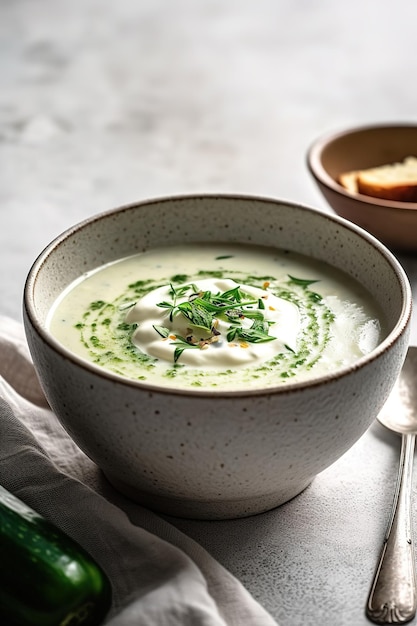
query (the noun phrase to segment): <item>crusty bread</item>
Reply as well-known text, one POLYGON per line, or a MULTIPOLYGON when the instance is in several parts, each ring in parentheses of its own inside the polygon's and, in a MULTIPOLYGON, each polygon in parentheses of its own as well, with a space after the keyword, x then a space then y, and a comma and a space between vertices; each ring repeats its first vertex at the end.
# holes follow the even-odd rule
POLYGON ((417 158, 413 157, 408 157, 403 162, 390 165, 383 166, 360 172, 357 178, 358 192, 367 195, 392 200, 417 202, 417 158))
POLYGON ((394 163, 364 170, 353 171, 344 173, 339 176, 339 181, 346 189, 352 193, 358 193, 384 199, 407 202, 417 202, 417 157, 411 156, 406 158, 403 162, 394 163))
POLYGON ((357 193, 358 191, 357 182, 357 178, 359 174, 359 171, 352 171, 350 172, 346 172, 339 175, 339 181, 341 185, 345 188, 351 193, 357 193))

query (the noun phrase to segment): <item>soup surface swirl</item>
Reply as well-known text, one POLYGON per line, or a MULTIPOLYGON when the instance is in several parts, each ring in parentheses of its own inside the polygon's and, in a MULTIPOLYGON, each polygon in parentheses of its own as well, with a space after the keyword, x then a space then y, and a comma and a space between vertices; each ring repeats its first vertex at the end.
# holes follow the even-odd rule
POLYGON ((67 288, 56 302, 49 315, 48 325, 53 335, 71 351, 97 365, 125 377, 167 387, 235 390, 239 389, 272 387, 320 376, 350 364, 376 347, 383 334, 383 320, 368 292, 348 275, 326 264, 293 252, 266 247, 235 244, 186 245, 151 249, 98 268, 85 274, 67 288))

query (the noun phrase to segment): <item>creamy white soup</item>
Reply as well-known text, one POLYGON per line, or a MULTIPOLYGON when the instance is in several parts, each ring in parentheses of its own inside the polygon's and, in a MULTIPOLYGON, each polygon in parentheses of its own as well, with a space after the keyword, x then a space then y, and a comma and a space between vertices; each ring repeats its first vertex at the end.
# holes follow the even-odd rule
POLYGON ((101 367, 128 378, 175 388, 232 389, 269 387, 319 376, 350 364, 376 347, 381 340, 382 324, 381 314, 364 288, 345 273, 326 264, 296 253, 259 246, 224 244, 201 244, 159 248, 125 258, 87 273, 69 286, 54 305, 48 319, 48 328, 62 344, 78 355, 101 367))

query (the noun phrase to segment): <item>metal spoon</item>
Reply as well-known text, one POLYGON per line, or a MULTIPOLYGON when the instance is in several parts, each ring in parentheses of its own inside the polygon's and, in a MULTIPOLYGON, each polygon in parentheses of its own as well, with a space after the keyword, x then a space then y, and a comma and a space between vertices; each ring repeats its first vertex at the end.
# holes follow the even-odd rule
POLYGON ((401 373, 387 402, 377 418, 385 427, 402 435, 401 454, 397 486, 392 511, 381 554, 367 603, 366 614, 369 619, 378 623, 402 623, 411 620, 415 615, 417 607, 416 577, 412 517, 411 510, 413 460, 417 427, 417 347, 410 347, 401 373))

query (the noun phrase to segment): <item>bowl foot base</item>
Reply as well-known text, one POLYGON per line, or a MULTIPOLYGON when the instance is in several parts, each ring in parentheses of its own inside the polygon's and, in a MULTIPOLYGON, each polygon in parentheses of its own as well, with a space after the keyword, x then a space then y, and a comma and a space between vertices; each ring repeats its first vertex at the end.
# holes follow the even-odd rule
POLYGON ((160 495, 135 488, 105 471, 104 473, 107 479, 116 490, 139 504, 156 512, 176 517, 190 519, 215 520, 230 519, 246 517, 266 512, 287 502, 298 495, 308 487, 312 479, 287 489, 283 492, 247 498, 230 500, 194 500, 180 497, 160 495))

